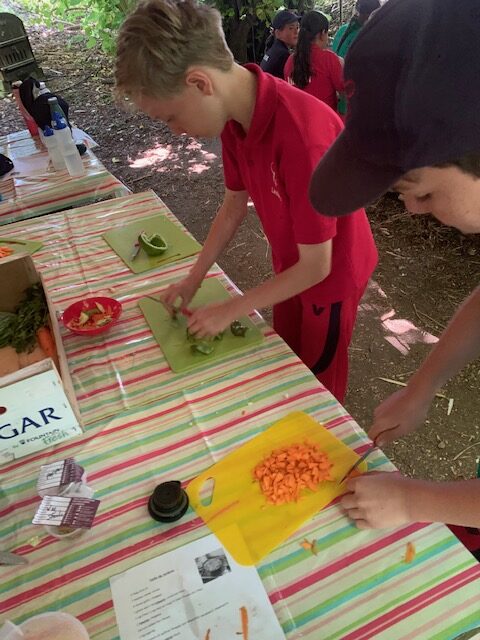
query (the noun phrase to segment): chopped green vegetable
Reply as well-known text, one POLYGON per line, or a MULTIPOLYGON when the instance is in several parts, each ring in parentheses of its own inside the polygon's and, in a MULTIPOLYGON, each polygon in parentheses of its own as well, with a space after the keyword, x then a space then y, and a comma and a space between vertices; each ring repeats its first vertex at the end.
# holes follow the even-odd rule
POLYGON ((203 355, 210 355, 215 349, 214 345, 210 342, 203 340, 198 340, 190 346, 192 353, 199 353, 203 355))
POLYGON ((13 314, 4 312, 0 313, 0 346, 12 346, 19 353, 32 351, 36 344, 36 332, 42 327, 47 325, 48 315, 48 308, 43 289, 41 283, 36 283, 30 287, 25 291, 25 295, 13 314))
POLYGON ((144 232, 138 236, 139 244, 146 253, 151 256, 157 256, 162 254, 168 249, 168 245, 164 238, 160 234, 156 233, 148 235, 144 232))
POLYGON ((186 333, 187 339, 191 344, 190 348, 191 348, 192 353, 200 353, 204 355, 209 355, 214 352, 215 348, 214 342, 222 340, 224 331, 212 337, 196 338, 195 334, 191 333, 187 326, 186 333))
POLYGON ((231 323, 230 328, 231 332, 234 336, 241 337, 245 337, 245 335, 248 329, 248 327, 244 325, 241 321, 237 320, 236 320, 231 323))
POLYGON ((14 313, 6 312, 0 312, 0 347, 4 347, 10 345, 13 338, 13 332, 16 321, 16 316, 14 313))

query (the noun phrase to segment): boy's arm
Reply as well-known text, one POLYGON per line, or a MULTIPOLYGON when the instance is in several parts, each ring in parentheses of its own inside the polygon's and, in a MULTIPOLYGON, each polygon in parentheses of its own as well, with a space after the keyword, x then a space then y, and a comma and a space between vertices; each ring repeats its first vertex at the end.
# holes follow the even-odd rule
POLYGON ((391 528, 411 522, 437 522, 474 527, 480 527, 480 480, 471 480, 448 482, 432 482, 407 478, 397 473, 371 473, 350 480, 347 484, 349 493, 345 494, 341 502, 347 513, 356 523, 359 528, 391 528))
POLYGON ((231 191, 226 188, 223 202, 213 222, 202 250, 189 275, 199 283, 203 280, 208 271, 234 236, 238 228, 245 218, 247 214, 248 195, 246 191, 231 191))
POLYGON ((200 337, 215 335, 221 332, 234 320, 249 313, 255 309, 259 309, 276 304, 290 298, 322 281, 329 275, 331 268, 332 240, 314 245, 298 245, 299 259, 293 266, 240 296, 235 297, 224 303, 210 305, 200 308, 193 313, 189 320, 189 329, 200 337))
POLYGON ((182 305, 187 307, 210 268, 230 241, 247 214, 248 195, 246 191, 232 191, 226 188, 224 199, 213 222, 203 247, 195 263, 186 278, 168 288, 162 296, 162 300, 168 305, 174 305, 177 298, 182 298, 182 305))
POLYGON ((471 361, 480 355, 480 287, 477 287, 456 313, 439 340, 417 372, 411 377, 406 388, 389 397, 376 409, 373 423, 368 435, 381 446, 414 430, 424 422, 429 407, 436 393, 442 386, 447 381, 471 361))

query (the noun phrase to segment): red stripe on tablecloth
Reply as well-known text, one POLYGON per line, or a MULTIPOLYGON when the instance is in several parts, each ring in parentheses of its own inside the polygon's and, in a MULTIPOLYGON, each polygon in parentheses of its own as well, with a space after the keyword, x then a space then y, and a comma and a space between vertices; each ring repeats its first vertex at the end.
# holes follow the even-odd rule
POLYGON ((269 594, 269 598, 273 604, 283 599, 290 597, 303 590, 313 585, 324 578, 330 577, 337 572, 342 570, 385 547, 417 531, 431 525, 423 523, 415 523, 406 527, 402 528, 383 538, 363 547, 357 551, 349 554, 308 575, 304 578, 269 594))
MULTIPOLYGON (((146 418, 136 420, 108 429, 102 431, 89 437, 85 437, 82 441, 82 446, 97 438, 104 437, 119 431, 130 428, 151 420, 156 420, 172 412, 174 412, 187 406, 201 401, 205 398, 194 399, 190 402, 185 401, 146 418)), ((274 408, 287 404, 294 400, 319 392, 324 392, 320 387, 318 389, 310 390, 293 396, 287 399, 260 409, 255 412, 249 413, 249 419, 271 410, 274 408)), ((19 509, 32 504, 37 501, 37 497, 34 496, 10 505, 0 511, 0 518, 10 514, 19 509)), ((219 430, 226 429, 236 425, 244 419, 243 416, 230 421, 222 426, 210 431, 206 432, 206 436, 219 430)), ((128 465, 122 464, 106 468, 100 472, 88 475, 90 479, 103 476, 111 471, 128 465)), ((70 442, 56 449, 56 456, 74 447, 78 446, 79 442, 70 442)), ((3 472, 7 473, 14 470, 23 464, 23 460, 5 468, 3 472)), ((40 453, 35 456, 30 457, 28 462, 34 462, 43 459, 43 455, 40 453)), ((251 378, 239 382, 236 386, 250 382, 251 378)), ((264 377, 270 373, 265 372, 256 378, 264 377)), ((172 446, 167 447, 169 448, 160 449, 161 452, 170 450, 172 446)), ((187 443, 195 441, 190 438, 182 442, 187 443)), ((172 448, 177 448, 181 445, 177 442, 172 448)), ((197 434, 196 439, 203 437, 203 434, 197 434)))
MULTIPOLYGON (((191 444, 207 436, 213 435, 219 432, 222 432, 242 421, 245 418, 241 417, 227 423, 211 429, 204 433, 200 433, 172 444, 131 459, 126 463, 124 462, 108 468, 100 470, 95 473, 89 474, 89 479, 93 480, 118 471, 121 469, 129 468, 165 454, 171 451, 191 444)), ((321 389, 309 390, 273 404, 255 412, 249 413, 249 419, 253 418, 265 412, 285 405, 292 401, 318 393, 321 389)))
MULTIPOLYGON (((88 347, 67 353, 68 357, 74 357, 88 353, 94 351, 99 348, 99 345, 95 345, 88 347)), ((125 335, 124 337, 114 340, 107 342, 102 342, 101 348, 103 349, 124 343, 127 338, 125 335)), ((128 336, 128 340, 130 342, 135 339, 141 338, 143 337, 152 336, 151 330, 149 329, 128 336)))
POLYGON ((189 532, 203 526, 203 522, 199 517, 193 520, 158 534, 145 540, 140 541, 134 545, 129 545, 109 555, 103 557, 96 561, 49 581, 44 582, 41 586, 34 587, 7 599, 0 603, 0 613, 4 613, 25 603, 41 597, 45 594, 60 588, 65 585, 76 581, 123 560, 142 552, 144 550, 150 548, 155 544, 159 544, 169 539, 189 532))
MULTIPOLYGON (((54 301, 55 305, 65 305, 83 298, 77 294, 78 295, 61 298, 55 297, 54 301)), ((184 271, 189 265, 185 263, 181 265, 174 263, 175 267, 171 269, 167 269, 161 272, 161 276, 164 277, 179 271, 184 271)), ((97 278, 99 279, 86 281, 82 284, 86 285, 100 282, 102 278, 97 278)), ((53 287, 49 290, 57 292, 64 288, 62 286, 56 289, 53 287)), ((147 297, 153 294, 145 293, 138 298, 147 297)), ((159 289, 158 292, 162 291, 168 287, 168 285, 159 289)), ((208 276, 205 278, 216 277, 216 274, 208 276)), ((233 290, 232 288, 227 286, 227 291, 233 290)), ((142 274, 133 274, 137 276, 142 274)), ((129 275, 132 272, 128 271, 129 275)), ((154 291, 153 295, 155 295, 154 291)))
MULTIPOLYGON (((94 190, 90 189, 80 192, 75 192, 75 195, 70 194, 59 198, 55 198, 48 200, 44 200, 29 204, 27 202, 26 206, 13 209, 9 209, 8 213, 0 214, 2 216, 10 215, 30 209, 42 207, 52 203, 61 202, 66 199, 77 198, 80 196, 87 194, 93 194, 99 191, 103 191, 114 185, 126 186, 112 176, 114 180, 100 187, 96 186, 94 190)), ((34 194, 22 196, 26 199, 34 197, 34 194)))
MULTIPOLYGON (((110 357, 109 361, 97 361, 95 366, 101 366, 105 364, 112 363, 125 359, 125 354, 121 354, 117 357, 110 357)), ((142 349, 135 350, 135 356, 141 354, 158 349, 158 344, 156 343, 152 345, 142 349)), ((73 367, 71 370, 71 374, 75 375, 80 373, 87 369, 91 369, 91 364, 88 364, 77 368, 73 367)))
POLYGON ((113 600, 109 600, 97 606, 76 616, 81 622, 83 622, 113 608, 113 600))
POLYGON ((415 613, 455 591, 461 587, 480 577, 480 564, 475 565, 422 593, 413 599, 408 601, 349 634, 341 640, 367 640, 378 636, 378 634, 406 617, 415 613))
MULTIPOLYGON (((149 373, 144 373, 134 378, 130 379, 121 378, 123 387, 127 387, 130 385, 143 380, 147 380, 156 377, 161 371, 155 369, 149 373)), ((118 383, 115 381, 114 383, 100 388, 95 389, 84 394, 77 396, 78 400, 80 401, 86 398, 90 398, 104 393, 117 387, 118 383)), ((303 366, 301 362, 289 362, 269 372, 263 373, 248 379, 248 382, 260 379, 275 372, 278 372, 284 369, 300 365, 303 366)), ((240 381, 224 388, 222 392, 228 391, 242 385, 247 381, 240 381)), ((201 399, 207 399, 217 395, 219 391, 214 391, 201 399)), ((170 370, 168 366, 163 370, 165 371, 170 370)))
MULTIPOLYGON (((128 502, 113 509, 99 514, 95 518, 95 526, 98 526, 106 521, 112 520, 117 517, 122 515, 142 506, 146 506, 147 501, 147 497, 144 496, 128 502)), ((27 555, 37 550, 46 548, 57 541, 53 536, 47 536, 41 540, 39 544, 34 547, 28 544, 16 548, 15 553, 22 555, 27 555)), ((33 501, 39 501, 38 495, 33 501)))

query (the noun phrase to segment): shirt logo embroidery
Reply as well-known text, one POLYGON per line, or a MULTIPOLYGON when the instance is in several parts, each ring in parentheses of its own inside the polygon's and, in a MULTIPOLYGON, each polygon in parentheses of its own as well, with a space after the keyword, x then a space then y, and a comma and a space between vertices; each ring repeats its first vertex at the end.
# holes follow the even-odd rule
POLYGON ((278 190, 278 183, 275 171, 274 163, 272 161, 271 166, 271 168, 273 184, 271 191, 275 196, 277 196, 280 201, 282 201, 282 198, 278 190))

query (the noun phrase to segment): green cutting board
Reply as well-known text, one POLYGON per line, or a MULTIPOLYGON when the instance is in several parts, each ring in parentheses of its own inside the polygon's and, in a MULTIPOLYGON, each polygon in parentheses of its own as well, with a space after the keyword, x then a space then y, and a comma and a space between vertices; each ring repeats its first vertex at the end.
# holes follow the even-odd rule
MULTIPOLYGON (((233 336, 229 328, 225 329, 223 340, 215 341, 215 350, 210 356, 191 352, 191 345, 186 336, 187 318, 178 313, 178 320, 172 319, 162 303, 150 298, 142 298, 138 303, 150 327, 155 338, 162 350, 169 365, 174 372, 181 373, 216 362, 239 351, 251 348, 263 341, 263 334, 247 316, 238 319, 249 328, 244 337, 233 336)), ((211 278, 204 281, 191 303, 190 308, 198 307, 206 304, 229 299, 230 295, 218 280, 211 278)))
POLYGON ((191 237, 181 228, 163 215, 156 215, 149 218, 139 220, 125 226, 109 230, 103 235, 104 239, 134 273, 141 273, 165 264, 176 261, 200 252, 201 245, 191 237), (166 241, 168 245, 168 250, 159 256, 148 256, 142 248, 135 259, 131 258, 139 235, 143 230, 148 234, 159 233, 166 241))
POLYGON ((13 237, 15 238, 6 238, 0 237, 0 246, 7 246, 13 250, 12 255, 20 253, 27 253, 31 255, 40 249, 43 245, 43 243, 38 241, 28 241, 21 238, 13 237))

